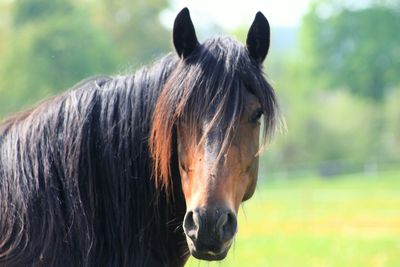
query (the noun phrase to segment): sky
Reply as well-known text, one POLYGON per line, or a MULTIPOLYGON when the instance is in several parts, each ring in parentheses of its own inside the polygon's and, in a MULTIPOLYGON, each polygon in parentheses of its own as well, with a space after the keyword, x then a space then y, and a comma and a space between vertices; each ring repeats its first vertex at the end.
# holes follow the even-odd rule
POLYGON ((165 11, 161 15, 162 23, 168 28, 172 27, 175 16, 183 7, 188 7, 190 11, 192 19, 195 25, 201 25, 203 24, 210 25, 214 24, 228 30, 232 30, 242 25, 250 25, 257 11, 261 11, 267 18, 272 27, 295 27, 299 26, 302 17, 306 12, 311 0, 171 0, 171 8, 165 11))

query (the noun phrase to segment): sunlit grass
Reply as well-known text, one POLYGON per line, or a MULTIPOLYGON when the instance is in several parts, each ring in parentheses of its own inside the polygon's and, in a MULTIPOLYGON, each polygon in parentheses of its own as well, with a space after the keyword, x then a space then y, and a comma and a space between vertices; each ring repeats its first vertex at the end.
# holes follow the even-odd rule
POLYGON ((234 245, 225 261, 216 263, 202 262, 192 259, 188 262, 187 266, 276 266, 280 267, 289 266, 301 267, 338 266, 361 267, 400 266, 400 172, 392 172, 374 176, 356 175, 326 179, 316 178, 262 183, 253 198, 242 206, 239 217, 239 232, 234 245))

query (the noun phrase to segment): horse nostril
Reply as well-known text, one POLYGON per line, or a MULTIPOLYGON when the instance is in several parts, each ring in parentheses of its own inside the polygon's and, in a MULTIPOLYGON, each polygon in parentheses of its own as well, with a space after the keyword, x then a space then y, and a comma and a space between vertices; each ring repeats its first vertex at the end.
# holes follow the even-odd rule
POLYGON ((188 237, 192 239, 193 240, 197 238, 197 236, 199 225, 199 221, 197 213, 196 214, 191 211, 188 211, 185 216, 183 225, 184 231, 188 237))
POLYGON ((222 242, 225 242, 231 239, 235 235, 237 228, 237 220, 235 214, 229 211, 221 215, 217 222, 216 227, 218 230, 219 237, 222 242))
POLYGON ((218 220, 216 226, 216 228, 222 230, 224 226, 228 221, 228 214, 226 213, 224 214, 222 214, 218 220))

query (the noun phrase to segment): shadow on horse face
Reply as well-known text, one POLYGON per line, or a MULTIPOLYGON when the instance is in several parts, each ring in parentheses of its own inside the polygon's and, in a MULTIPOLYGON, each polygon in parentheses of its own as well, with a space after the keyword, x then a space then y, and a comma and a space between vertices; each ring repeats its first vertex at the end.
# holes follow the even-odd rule
POLYGON ((183 225, 191 254, 197 258, 209 260, 219 260, 225 258, 237 231, 237 213, 241 202, 250 198, 254 192, 257 178, 260 123, 259 121, 261 106, 256 97, 248 92, 244 92, 244 109, 229 146, 221 156, 220 151, 223 136, 219 134, 221 129, 207 129, 210 121, 204 121, 198 132, 202 133, 209 131, 203 138, 200 134, 194 139, 184 123, 178 126, 178 153, 182 187, 186 202, 187 210, 183 225))

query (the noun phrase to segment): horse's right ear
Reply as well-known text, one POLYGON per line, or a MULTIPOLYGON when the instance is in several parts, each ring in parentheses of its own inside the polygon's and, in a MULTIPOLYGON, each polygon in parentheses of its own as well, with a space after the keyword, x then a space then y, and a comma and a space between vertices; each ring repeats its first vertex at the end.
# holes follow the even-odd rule
POLYGON ((196 35, 194 27, 190 17, 190 14, 188 8, 185 8, 180 11, 175 20, 173 30, 173 41, 175 48, 177 52, 180 57, 184 58, 188 57, 199 44, 196 35))

